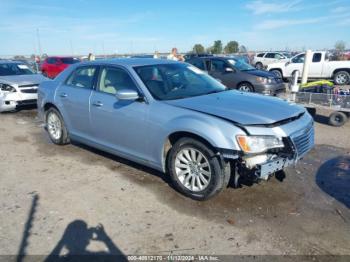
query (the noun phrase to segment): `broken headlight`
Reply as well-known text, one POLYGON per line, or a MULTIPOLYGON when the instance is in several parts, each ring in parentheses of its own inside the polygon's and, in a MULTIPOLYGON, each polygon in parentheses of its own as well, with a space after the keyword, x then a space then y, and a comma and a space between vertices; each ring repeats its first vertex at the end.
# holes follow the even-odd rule
POLYGON ((270 149, 276 148, 280 148, 284 147, 284 143, 283 143, 282 139, 274 136, 252 136, 240 135, 236 137, 236 138, 239 145, 244 152, 245 153, 262 153, 270 149))
POLYGON ((0 83, 0 91, 7 92, 16 92, 16 90, 13 86, 6 84, 4 84, 0 83))

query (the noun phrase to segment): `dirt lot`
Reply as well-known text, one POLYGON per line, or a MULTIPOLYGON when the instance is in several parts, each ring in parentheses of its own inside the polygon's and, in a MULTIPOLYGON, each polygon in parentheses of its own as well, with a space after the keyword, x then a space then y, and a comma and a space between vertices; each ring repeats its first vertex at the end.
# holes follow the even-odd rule
POLYGON ((326 254, 350 254, 350 122, 340 128, 331 127, 324 124, 324 117, 318 115, 316 126, 316 148, 294 168, 288 169, 283 183, 272 177, 270 181, 237 189, 229 188, 216 198, 206 202, 197 202, 186 198, 173 190, 165 176, 155 171, 80 145, 56 146, 51 143, 36 118, 36 110, 28 110, 13 114, 0 114, 0 254, 36 254, 47 255, 51 253, 88 250, 95 252, 134 254, 326 254), (98 224, 104 225, 104 230, 99 229, 98 224))

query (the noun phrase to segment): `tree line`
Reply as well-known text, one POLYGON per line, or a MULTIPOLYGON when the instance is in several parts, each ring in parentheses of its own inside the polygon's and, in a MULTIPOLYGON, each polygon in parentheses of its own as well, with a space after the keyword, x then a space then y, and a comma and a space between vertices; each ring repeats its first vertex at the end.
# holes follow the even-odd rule
POLYGON ((228 54, 242 52, 240 53, 245 53, 247 52, 247 48, 243 45, 238 45, 240 44, 236 41, 229 41, 224 47, 222 42, 221 40, 218 40, 214 41, 213 45, 207 48, 206 48, 201 44, 195 44, 193 47, 192 52, 198 54, 208 53, 213 54, 220 54, 224 53, 228 54))

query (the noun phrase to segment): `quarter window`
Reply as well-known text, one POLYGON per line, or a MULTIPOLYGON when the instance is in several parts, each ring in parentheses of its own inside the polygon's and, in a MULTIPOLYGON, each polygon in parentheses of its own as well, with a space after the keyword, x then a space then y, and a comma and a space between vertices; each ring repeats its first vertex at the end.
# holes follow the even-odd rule
POLYGON ((68 79, 67 78, 66 84, 70 86, 88 89, 92 89, 93 87, 94 76, 96 71, 96 67, 81 67, 83 68, 78 68, 72 73, 68 79))
POLYGON ((128 73, 124 70, 117 68, 104 68, 101 73, 98 90, 102 92, 115 95, 119 90, 126 89, 131 89, 137 91, 139 91, 138 90, 135 84, 132 80, 128 73))

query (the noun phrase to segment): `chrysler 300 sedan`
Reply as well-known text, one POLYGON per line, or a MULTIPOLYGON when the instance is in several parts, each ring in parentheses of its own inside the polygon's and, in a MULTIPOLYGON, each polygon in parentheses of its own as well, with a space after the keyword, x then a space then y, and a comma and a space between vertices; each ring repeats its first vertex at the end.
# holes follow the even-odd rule
POLYGON ((232 175, 233 184, 237 185, 239 176, 247 176, 265 180, 278 171, 298 161, 313 147, 313 120, 304 108, 290 104, 277 98, 269 97, 228 89, 216 80, 190 64, 166 60, 148 59, 115 59, 89 62, 74 65, 63 72, 54 80, 42 83, 39 88, 38 108, 51 140, 56 144, 63 145, 74 140, 156 169, 168 174, 176 189, 193 199, 204 200, 214 196, 227 186, 232 175))

